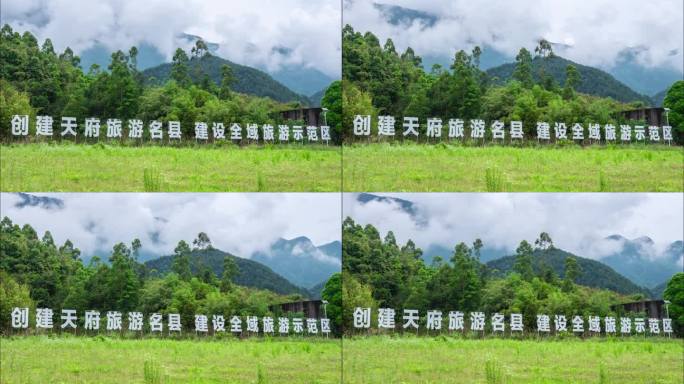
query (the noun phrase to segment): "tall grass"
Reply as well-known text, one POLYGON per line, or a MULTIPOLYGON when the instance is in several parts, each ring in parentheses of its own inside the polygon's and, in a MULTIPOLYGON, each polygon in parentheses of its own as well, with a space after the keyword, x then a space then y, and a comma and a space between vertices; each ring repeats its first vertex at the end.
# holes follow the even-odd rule
POLYGON ((159 170, 144 168, 143 178, 144 190, 146 192, 161 192, 162 178, 161 174, 159 170))
POLYGON ((487 360, 485 363, 485 372, 486 382, 489 384, 501 384, 505 383, 505 377, 503 369, 501 365, 495 360, 487 360))
POLYGON ((485 170, 485 174, 486 188, 487 192, 506 192, 506 183, 504 175, 499 169, 495 168, 488 168, 485 170))
POLYGON ((153 361, 147 360, 144 363, 144 382, 147 384, 162 384, 162 376, 161 369, 157 363, 153 361))

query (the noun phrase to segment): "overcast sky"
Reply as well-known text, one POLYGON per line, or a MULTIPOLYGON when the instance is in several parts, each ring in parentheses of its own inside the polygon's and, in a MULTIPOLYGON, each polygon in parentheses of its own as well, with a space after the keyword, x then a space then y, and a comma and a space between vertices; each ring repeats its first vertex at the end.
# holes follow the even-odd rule
POLYGON ((184 43, 178 39, 179 34, 186 33, 201 36, 207 41, 220 44, 219 55, 232 61, 252 66, 263 66, 276 71, 283 63, 313 67, 337 79, 340 75, 340 0, 232 0, 228 1, 212 0, 2 0, 1 5, 1 23, 8 23, 16 30, 29 30, 37 36, 40 42, 49 37, 59 52, 69 45, 78 54, 99 41, 112 50, 121 49, 126 51, 132 46, 146 42, 157 47, 169 60, 177 47, 184 43), (292 51, 286 57, 273 48, 285 48, 292 51))
POLYGON ((521 240, 534 241, 542 231, 548 231, 557 247, 585 257, 599 258, 615 251, 615 242, 600 241, 607 236, 619 234, 631 239, 647 235, 655 242, 657 255, 674 241, 681 240, 683 231, 682 215, 683 209, 683 198, 681 193, 632 193, 512 193, 421 193, 415 194, 381 194, 411 201, 417 204, 419 223, 395 203, 372 201, 364 205, 356 201, 356 194, 345 194, 343 204, 344 216, 351 216, 357 223, 374 225, 383 236, 391 229, 402 244, 411 238, 421 247, 426 248, 431 244, 438 244, 450 249, 462 241, 469 244, 481 237, 486 247, 515 249, 521 240))
POLYGON ((17 208, 15 204, 21 200, 17 194, 2 193, 1 216, 9 216, 17 225, 30 224, 42 236, 45 230, 50 230, 56 242, 62 244, 68 237, 85 255, 97 249, 111 249, 112 245, 118 242, 130 243, 136 237, 142 241, 144 250, 161 254, 170 254, 179 240, 192 241, 200 231, 206 231, 215 247, 242 257, 248 257, 255 251, 268 249, 269 245, 280 237, 288 239, 299 236, 308 236, 316 246, 340 239, 340 195, 336 193, 263 193, 246 194, 238 193, 211 194, 205 193, 107 193, 37 194, 64 200, 63 209, 47 209, 40 207, 17 208), (157 244, 152 239, 155 232, 160 235, 157 244))
POLYGON ((682 0, 658 0, 645 2, 641 0, 600 0, 582 1, 560 0, 428 0, 382 0, 377 2, 423 11, 438 17, 438 21, 430 28, 418 19, 411 24, 390 25, 382 16, 380 11, 369 0, 344 0, 344 24, 350 24, 360 32, 371 31, 383 41, 390 36, 398 49, 403 50, 409 45, 420 55, 452 56, 455 50, 488 45, 513 57, 522 46, 533 49, 540 37, 567 47, 556 46, 555 50, 559 55, 587 65, 611 68, 619 54, 626 49, 632 49, 638 52, 638 62, 647 67, 661 66, 683 71, 683 59, 682 51, 684 44, 683 18, 684 6, 682 0))

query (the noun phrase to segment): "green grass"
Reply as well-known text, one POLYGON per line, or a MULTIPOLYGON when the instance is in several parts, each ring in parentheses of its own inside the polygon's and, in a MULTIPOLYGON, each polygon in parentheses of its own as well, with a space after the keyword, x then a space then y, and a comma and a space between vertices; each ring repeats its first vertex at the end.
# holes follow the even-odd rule
POLYGON ((145 339, 141 340, 75 337, 62 337, 52 338, 37 336, 35 337, 0 339, 1 363, 0 382, 4 384, 21 383, 246 383, 340 383, 340 340, 250 340, 179 340, 145 339))
POLYGON ((565 147, 561 148, 545 147, 470 147, 446 145, 405 144, 401 145, 371 144, 369 145, 343 146, 343 189, 350 192, 385 191, 430 192, 434 191, 495 192, 499 191, 528 192, 631 191, 635 192, 684 191, 684 151, 682 147, 652 146, 565 147))
POLYGON ((543 341, 502 339, 470 340, 447 337, 426 338, 422 337, 389 337, 376 336, 367 338, 343 339, 343 371, 345 383, 559 383, 682 383, 683 345, 681 340, 650 339, 642 340, 608 340, 604 339, 543 341))
POLYGON ((128 192, 146 191, 150 192, 213 191, 217 192, 232 191, 322 191, 331 192, 340 190, 340 147, 308 146, 239 147, 233 146, 215 147, 161 147, 157 146, 131 147, 102 145, 44 144, 26 144, 22 145, 4 145, 0 146, 1 190, 6 192, 21 191, 66 191, 70 192, 95 191, 128 192))

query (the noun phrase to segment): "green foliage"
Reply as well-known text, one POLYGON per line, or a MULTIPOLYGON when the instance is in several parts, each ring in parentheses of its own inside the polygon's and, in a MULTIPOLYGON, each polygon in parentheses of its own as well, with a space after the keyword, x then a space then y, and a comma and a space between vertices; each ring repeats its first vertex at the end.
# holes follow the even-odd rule
POLYGON ((10 137, 10 117, 15 114, 29 114, 31 127, 34 123, 36 114, 53 116, 57 127, 60 116, 76 117, 79 123, 77 140, 83 136, 84 124, 80 123, 87 117, 114 118, 123 119, 140 118, 144 121, 158 120, 164 124, 173 120, 181 122, 183 137, 194 137, 194 121, 236 122, 243 125, 248 122, 277 124, 276 112, 308 104, 308 99, 293 92, 261 71, 232 63, 209 54, 203 42, 193 47, 191 59, 180 47, 174 52, 173 62, 139 72, 137 68, 137 47, 132 47, 127 54, 122 51, 112 53, 109 66, 104 70, 95 65, 85 73, 79 68, 80 59, 68 48, 59 57, 55 53, 48 38, 41 49, 29 31, 21 35, 6 24, 0 34, 0 138, 10 137))
POLYGON ((325 119, 331 130, 331 134, 335 142, 341 142, 342 128, 342 82, 338 80, 330 84, 326 90, 321 100, 321 107, 328 109, 325 115, 325 119))
MULTIPOLYGON (((650 99, 633 91, 603 71, 573 63, 554 55, 550 42, 541 40, 535 50, 536 58, 524 47, 518 52, 515 64, 508 64, 483 72, 479 70, 479 57, 481 50, 477 47, 469 54, 462 50, 455 53, 451 66, 447 70, 435 65, 429 74, 421 68, 421 61, 410 48, 402 55, 397 55, 391 40, 381 47, 377 37, 369 32, 361 34, 348 25, 343 30, 343 94, 344 106, 343 129, 350 130, 354 114, 371 115, 373 124, 377 122, 377 115, 390 115, 395 117, 398 129, 404 116, 418 117, 421 122, 430 117, 439 117, 444 121, 456 117, 466 120, 483 117, 488 121, 498 120, 506 122, 515 120, 522 121, 527 137, 535 137, 536 121, 564 121, 569 124, 578 122, 586 126, 590 122, 620 124, 617 112, 637 106, 622 104, 628 102, 650 103, 650 99)), ((345 136, 349 141, 355 138, 350 132, 344 131, 345 136)), ((424 136, 425 126, 420 126, 419 133, 424 136)))
POLYGON ((372 307, 372 315, 379 306, 393 308, 400 313, 405 308, 417 309, 422 313, 430 309, 496 312, 505 314, 522 313, 529 329, 536 327, 536 313, 564 314, 570 317, 576 314, 608 315, 613 313, 611 306, 626 299, 620 292, 630 293, 643 291, 605 265, 582 258, 581 263, 589 271, 575 278, 581 284, 568 291, 556 276, 563 275, 563 262, 574 257, 553 247, 549 234, 542 233, 538 248, 534 250, 527 241, 522 241, 515 255, 496 260, 483 265, 479 261, 479 251, 483 246, 482 241, 475 241, 472 248, 463 243, 457 245, 447 262, 438 257, 431 265, 426 265, 421 258, 422 252, 410 240, 403 246, 398 245, 391 230, 382 240, 376 228, 370 225, 360 226, 348 217, 343 224, 343 319, 344 326, 351 327, 352 313, 355 307, 372 307), (598 285, 608 289, 591 288, 598 285))
MULTIPOLYGON (((208 249, 204 250, 194 250, 189 254, 190 266, 190 271, 193 276, 199 273, 200 269, 205 267, 210 269, 218 277, 223 275, 225 258, 229 258, 234 261, 237 267, 236 275, 231 278, 232 283, 243 286, 269 290, 284 295, 297 295, 300 297, 304 297, 308 296, 308 292, 302 288, 295 286, 286 279, 262 264, 251 260, 238 257, 216 249, 208 249)), ((159 275, 166 275, 173 271, 172 267, 176 261, 178 255, 170 255, 147 261, 143 264, 148 271, 155 271, 159 275)))
POLYGON ((516 58, 516 62, 514 72, 513 70, 512 78, 516 80, 522 84, 526 88, 531 88, 534 83, 534 80, 532 74, 532 57, 529 51, 525 48, 521 48, 516 58))
POLYGON ((534 276, 534 273, 532 265, 532 254, 533 250, 530 244, 525 240, 521 241, 521 242, 516 250, 515 262, 513 268, 514 271, 520 275, 523 279, 527 281, 531 281, 534 276))
MULTIPOLYGON (((552 269, 554 273, 562 279, 566 278, 566 263, 573 263, 570 259, 576 261, 578 269, 571 267, 571 281, 580 285, 614 291, 625 295, 638 293, 650 296, 650 292, 646 289, 638 286, 606 265, 598 261, 580 257, 556 248, 545 250, 534 250, 532 257, 532 264, 535 276, 540 276, 541 266, 544 265, 552 269)), ((516 256, 508 256, 487 262, 488 269, 496 276, 504 276, 512 271, 516 260, 516 256)))
POLYGON ((342 296, 343 292, 342 285, 342 273, 334 273, 328 280, 325 285, 321 294, 321 298, 329 303, 326 305, 327 317, 330 319, 332 331, 336 334, 341 334, 342 328, 342 311, 343 307, 342 296))
POLYGON ((29 286, 17 283, 6 271, 0 269, 0 332, 10 328, 11 324, 11 314, 14 307, 26 308, 28 307, 30 312, 35 311, 35 305, 30 296, 29 286))
POLYGON ((141 310, 145 313, 180 313, 183 326, 193 329, 195 313, 222 314, 227 318, 233 315, 250 315, 263 316, 272 315, 268 306, 288 301, 301 300, 307 292, 295 286, 266 267, 254 261, 236 258, 213 248, 207 234, 199 233, 194 250, 184 241, 179 242, 174 255, 143 264, 138 263, 137 256, 142 244, 137 238, 128 246, 122 243, 115 244, 106 263, 95 255, 87 266, 81 263, 79 250, 68 240, 61 246, 56 246, 49 231, 40 238, 30 225, 17 226, 6 216, 0 224, 0 332, 8 330, 12 307, 75 308, 79 313, 88 310, 116 310, 124 312, 141 310), (216 277, 222 265, 226 269, 220 282, 216 277), (227 280, 232 283, 229 290, 224 289, 227 280))
POLYGON ((669 123, 673 128, 673 135, 678 143, 684 143, 684 80, 681 80, 674 83, 667 92, 663 104, 663 106, 670 109, 668 116, 669 123))
POLYGON ((666 288, 663 295, 663 298, 671 302, 668 307, 670 318, 673 318, 673 327, 676 327, 675 332, 680 335, 684 333, 684 273, 680 272, 673 276, 667 284, 666 288))
POLYGON ((235 262, 233 258, 226 256, 223 263, 223 270, 221 276, 221 290, 224 292, 228 292, 232 289, 232 285, 233 279, 237 276, 239 272, 239 268, 235 262))

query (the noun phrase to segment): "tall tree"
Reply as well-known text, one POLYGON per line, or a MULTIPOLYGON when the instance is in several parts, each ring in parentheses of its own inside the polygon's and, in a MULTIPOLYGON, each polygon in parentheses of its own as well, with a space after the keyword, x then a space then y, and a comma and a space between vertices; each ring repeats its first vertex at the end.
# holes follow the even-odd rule
POLYGON ((663 296, 663 298, 669 301, 668 307, 669 315, 673 320, 673 326, 676 327, 675 331, 678 335, 682 335, 684 332, 684 273, 678 271, 670 280, 667 284, 663 296))
POLYGON ((228 256, 225 256, 223 262, 223 269, 221 279, 221 283, 220 287, 222 292, 228 292, 232 290, 233 279, 237 276, 239 272, 239 268, 232 257, 228 256))
POLYGON ((516 80, 522 83, 525 88, 530 88, 534 85, 534 81, 532 73, 532 57, 529 51, 525 48, 521 48, 519 52, 516 57, 516 63, 514 71, 512 77, 516 80))
POLYGON ((210 239, 206 233, 204 232, 199 232, 196 239, 193 240, 193 245, 195 250, 201 250, 212 249, 212 244, 210 239))
POLYGON ((540 237, 535 240, 535 245, 538 249, 545 250, 552 249, 553 247, 553 242, 550 236, 547 232, 543 232, 538 236, 540 237))
POLYGON ((190 258, 191 250, 189 246, 185 241, 181 240, 178 244, 174 250, 174 258, 172 264, 172 271, 176 273, 182 280, 189 281, 192 277, 190 262, 190 258))
POLYGON ((187 55, 183 49, 177 48, 173 56, 170 77, 177 82, 180 86, 188 86, 191 82, 188 70, 188 65, 189 59, 187 55))
POLYGON ((219 91, 219 97, 224 100, 230 99, 232 95, 231 90, 232 85, 235 79, 233 74, 232 69, 229 65, 223 64, 221 67, 221 81, 219 91))
POLYGON ((565 260, 565 266, 563 286, 564 291, 568 292, 573 290, 576 279, 580 276, 581 272, 581 268, 575 258, 571 256, 567 256, 565 260))
POLYGON ((581 77, 579 72, 574 65, 569 64, 566 68, 566 78, 563 90, 563 98, 567 100, 574 98, 574 92, 581 81, 581 77))
POLYGON ((514 271, 521 275, 522 278, 527 281, 531 281, 534 276, 534 272, 532 264, 532 258, 533 250, 531 245, 525 240, 522 240, 516 250, 515 262, 513 267, 514 271))

